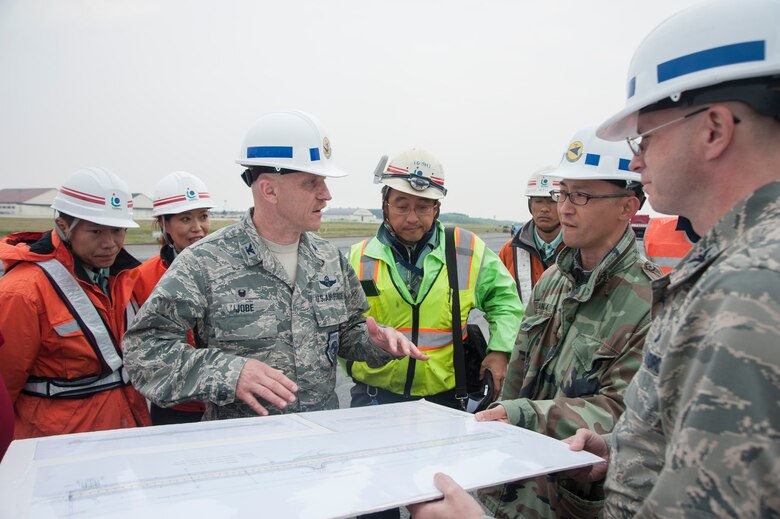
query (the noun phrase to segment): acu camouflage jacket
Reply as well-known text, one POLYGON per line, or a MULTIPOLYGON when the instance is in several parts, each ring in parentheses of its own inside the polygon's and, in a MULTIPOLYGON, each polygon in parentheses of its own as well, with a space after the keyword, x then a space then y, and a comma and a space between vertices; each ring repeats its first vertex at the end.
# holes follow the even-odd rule
MULTIPOLYGON (((207 401, 205 419, 222 419, 256 415, 249 406, 235 399, 235 389, 240 372, 250 357, 280 370, 300 387, 296 402, 286 408, 284 412, 301 412, 337 408, 336 383, 336 354, 378 366, 393 358, 370 343, 363 314, 369 308, 360 284, 351 266, 332 244, 310 233, 304 233, 300 239, 296 280, 292 281, 257 233, 249 211, 240 222, 216 232, 184 250, 171 265, 143 306, 123 340, 125 364, 137 389, 155 404, 167 407, 185 401, 207 401), (188 329, 193 329, 196 349, 187 344, 188 329)), ((266 402, 261 402, 274 415, 281 411, 266 402)))
MULTIPOLYGON (((503 405, 511 423, 559 439, 567 438, 582 426, 603 434, 611 431, 624 408, 623 395, 630 381, 640 366, 643 343, 650 324, 651 280, 661 276, 661 270, 645 258, 636 243, 633 231, 628 226, 620 241, 593 271, 587 282, 576 287, 573 275, 576 250, 565 247, 559 255, 556 265, 547 270, 534 288, 510 363, 500 401, 493 405, 503 405)), ((602 489, 600 485, 580 485, 569 479, 553 475, 515 482, 480 491, 480 498, 489 511, 499 517, 587 517, 596 515, 601 505, 602 489)))

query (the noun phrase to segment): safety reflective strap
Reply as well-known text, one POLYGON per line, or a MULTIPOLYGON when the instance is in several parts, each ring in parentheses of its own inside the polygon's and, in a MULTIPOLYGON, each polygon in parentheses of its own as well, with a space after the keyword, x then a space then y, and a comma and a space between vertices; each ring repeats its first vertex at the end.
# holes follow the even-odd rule
POLYGON ((81 329, 79 325, 78 325, 77 321, 74 320, 60 325, 54 326, 55 331, 61 336, 64 336, 76 332, 81 329))
POLYGON ((129 375, 124 367, 111 373, 104 377, 96 379, 89 377, 75 380, 59 379, 49 379, 38 377, 31 377, 23 388, 23 393, 46 398, 75 398, 89 396, 97 393, 129 384, 129 375))
POLYGON ((456 227, 456 257, 458 280, 458 286, 459 290, 466 290, 470 285, 470 278, 473 255, 473 251, 475 243, 474 234, 468 231, 456 227))
POLYGON ((122 367, 122 360, 118 354, 110 335, 104 323, 90 299, 69 271, 56 259, 36 263, 48 273, 52 282, 57 284, 61 291, 78 315, 73 317, 79 317, 95 338, 102 360, 113 372, 122 367))
POLYGON ((137 302, 132 298, 126 307, 125 311, 126 327, 127 329, 133 322, 135 317, 138 312, 139 308, 140 308, 137 302))
MULTIPOLYGON (((427 350, 438 349, 452 344, 453 338, 452 330, 448 329, 444 330, 424 329, 419 329, 416 345, 422 350, 427 350)), ((398 328, 397 330, 411 340, 412 333, 410 328, 398 328)), ((461 336, 465 336, 466 332, 466 327, 462 326, 462 331, 461 336)))
POLYGON ((378 262, 376 259, 361 255, 360 267, 359 280, 372 280, 376 281, 378 270, 378 262))
POLYGON ((527 303, 530 299, 532 288, 532 274, 531 257, 529 252, 516 246, 514 249, 516 262, 516 267, 517 283, 519 290, 519 295, 522 302, 527 303))

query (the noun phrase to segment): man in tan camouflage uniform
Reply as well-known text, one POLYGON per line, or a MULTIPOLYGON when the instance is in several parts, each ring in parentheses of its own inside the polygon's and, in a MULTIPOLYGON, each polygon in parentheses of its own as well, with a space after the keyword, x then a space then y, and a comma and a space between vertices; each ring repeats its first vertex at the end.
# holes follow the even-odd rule
MULTIPOLYGON (((776 0, 747 0, 742 2, 720 1, 706 3, 672 17, 647 37, 636 52, 629 70, 630 93, 625 109, 601 126, 600 133, 611 139, 631 138, 636 155, 630 167, 640 172, 648 196, 656 210, 688 217, 701 239, 671 273, 653 285, 654 320, 646 343, 643 364, 626 395, 627 410, 608 440, 582 430, 572 441, 574 449, 586 448, 609 459, 605 515, 612 517, 780 517, 780 181, 780 3, 776 0)), ((604 476, 603 464, 585 474, 592 479, 604 476)))
MULTIPOLYGON (((534 289, 510 364, 500 401, 490 409, 477 415, 478 420, 500 420, 560 439, 570 436, 581 426, 601 433, 611 431, 623 410, 623 394, 641 362, 641 350, 650 322, 650 281, 661 276, 660 270, 646 259, 637 244, 629 222, 645 199, 638 185, 639 175, 628 171, 630 151, 626 143, 610 143, 594 137, 595 128, 587 128, 575 135, 554 175, 561 177, 560 188, 550 192, 557 203, 565 246, 559 255, 556 265, 544 273, 534 289)), ((583 517, 572 513, 571 503, 583 498, 601 498, 603 490, 600 484, 579 485, 565 477, 543 476, 480 491, 480 498, 484 506, 498 517, 583 517)))
POLYGON ((321 213, 330 197, 324 178, 345 175, 332 164, 330 140, 316 121, 302 112, 283 112, 264 115, 247 134, 239 163, 248 167, 242 177, 251 188, 255 205, 240 222, 217 232, 182 251, 156 287, 123 339, 125 364, 138 390, 154 403, 164 407, 191 400, 208 402, 204 420, 338 408, 336 382, 336 354, 378 366, 397 356, 410 355, 419 360, 428 359, 400 333, 363 317, 368 305, 356 275, 347 261, 333 245, 308 232, 319 229, 321 213), (187 345, 187 330, 194 331, 195 349, 187 345))

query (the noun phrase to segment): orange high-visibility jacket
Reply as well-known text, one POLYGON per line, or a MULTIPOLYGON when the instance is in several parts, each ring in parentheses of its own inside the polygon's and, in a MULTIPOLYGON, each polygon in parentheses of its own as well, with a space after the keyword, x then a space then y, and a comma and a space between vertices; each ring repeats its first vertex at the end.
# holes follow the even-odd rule
POLYGON ((24 389, 30 376, 41 380, 68 381, 99 376, 108 369, 100 363, 102 358, 85 337, 83 328, 58 294, 53 284, 36 263, 55 258, 73 275, 104 323, 116 350, 120 355, 120 340, 126 328, 138 261, 122 249, 110 271, 109 286, 110 298, 88 280, 82 268, 75 268, 73 256, 54 231, 44 233, 19 233, 0 239, 0 255, 6 272, 0 279, 0 329, 5 338, 5 345, 0 350, 0 370, 14 404, 15 420, 14 437, 18 439, 51 435, 151 425, 145 399, 130 385, 124 385, 82 396, 53 398, 28 394, 24 389))
POLYGON ((649 260, 657 264, 665 274, 669 273, 690 250, 692 246, 684 231, 677 230, 678 217, 674 216, 652 217, 644 236, 644 243, 646 254, 649 260))
MULTIPOLYGON (((533 220, 529 220, 515 236, 505 243, 499 252, 499 257, 512 275, 516 282, 518 293, 523 304, 527 305, 531 298, 531 291, 545 270, 555 263, 554 257, 549 264, 545 264, 536 246, 534 235, 535 226, 533 220)), ((556 250, 556 254, 566 246, 562 241, 556 250)))

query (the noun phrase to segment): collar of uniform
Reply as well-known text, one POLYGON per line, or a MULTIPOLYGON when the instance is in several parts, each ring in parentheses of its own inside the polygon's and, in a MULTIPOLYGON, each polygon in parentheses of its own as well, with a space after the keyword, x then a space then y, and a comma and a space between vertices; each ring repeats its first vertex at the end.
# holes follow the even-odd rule
POLYGON ((666 288, 670 290, 696 276, 716 260, 722 252, 732 249, 740 244, 748 244, 754 241, 758 237, 751 235, 752 229, 761 221, 780 218, 780 181, 770 183, 760 188, 737 204, 714 225, 712 229, 697 242, 679 264, 669 275, 669 284, 666 288))
MULTIPOLYGON (((635 236, 629 225, 616 245, 591 272, 589 279, 577 288, 574 296, 581 301, 588 300, 591 296, 596 286, 604 282, 615 273, 632 265, 635 259, 630 252, 634 251, 638 257, 638 252, 635 236)), ((573 272, 576 267, 575 254, 579 251, 566 247, 559 254, 555 267, 574 284, 574 277, 573 272)))
MULTIPOLYGON (((272 253, 258 233, 252 220, 253 209, 249 209, 240 222, 243 230, 244 238, 241 240, 240 244, 245 261, 248 265, 264 264, 274 264, 272 253)), ((310 233, 305 232, 301 234, 299 246, 299 254, 304 251, 308 252, 313 257, 317 259, 322 266, 325 262, 325 257, 322 252, 312 239, 310 233)))

